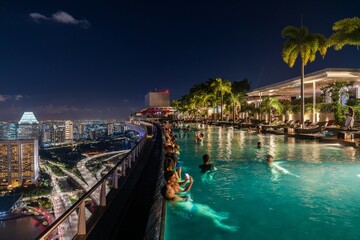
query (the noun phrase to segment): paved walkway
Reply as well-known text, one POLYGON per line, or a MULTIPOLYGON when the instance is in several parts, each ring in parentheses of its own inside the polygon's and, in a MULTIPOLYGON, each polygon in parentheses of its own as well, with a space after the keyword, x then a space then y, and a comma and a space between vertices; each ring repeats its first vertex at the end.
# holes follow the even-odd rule
POLYGON ((87 237, 87 239, 144 239, 144 237, 151 207, 155 199, 153 199, 157 181, 159 177, 158 172, 162 165, 160 161, 160 156, 162 145, 161 134, 157 134, 156 142, 148 141, 140 161, 137 161, 136 163, 127 175, 126 182, 119 190, 114 200, 110 203, 101 219, 97 223, 92 232, 87 237))

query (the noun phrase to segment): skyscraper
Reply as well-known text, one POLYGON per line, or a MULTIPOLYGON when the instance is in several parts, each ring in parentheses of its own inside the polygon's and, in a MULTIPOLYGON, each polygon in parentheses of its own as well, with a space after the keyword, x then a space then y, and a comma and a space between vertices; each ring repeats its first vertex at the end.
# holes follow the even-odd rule
POLYGON ((111 122, 107 124, 107 135, 113 135, 114 133, 114 123, 111 122))
POLYGON ((69 120, 65 121, 65 141, 68 142, 72 142, 74 139, 73 122, 69 120))
POLYGON ((152 91, 145 95, 145 107, 148 108, 166 107, 170 107, 170 102, 169 91, 167 90, 163 91, 152 91))
POLYGON ((10 123, 4 123, 0 124, 0 140, 15 140, 17 139, 18 131, 18 125, 17 123, 13 123, 9 122, 10 123))
POLYGON ((27 184, 32 183, 36 181, 39 175, 38 154, 38 140, 34 139, 35 140, 18 140, 0 141, 0 187, 8 187, 10 186, 15 187, 19 186, 23 184, 27 184))
POLYGON ((55 123, 52 127, 50 134, 51 136, 51 143, 54 144, 61 144, 65 143, 66 134, 66 130, 65 125, 55 125, 55 123))
POLYGON ((33 113, 34 112, 24 112, 24 113, 19 122, 18 127, 18 139, 39 139, 39 126, 38 122, 33 113))

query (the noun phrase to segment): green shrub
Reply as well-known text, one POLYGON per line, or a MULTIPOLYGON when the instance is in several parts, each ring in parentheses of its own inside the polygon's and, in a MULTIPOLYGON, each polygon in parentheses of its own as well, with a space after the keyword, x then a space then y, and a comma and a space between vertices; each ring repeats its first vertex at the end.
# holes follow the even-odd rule
POLYGON ((321 113, 333 113, 335 108, 334 107, 334 103, 321 103, 320 105, 319 103, 319 108, 321 113))
POLYGON ((353 99, 349 99, 346 104, 348 106, 355 106, 360 105, 360 99, 352 98, 353 99))

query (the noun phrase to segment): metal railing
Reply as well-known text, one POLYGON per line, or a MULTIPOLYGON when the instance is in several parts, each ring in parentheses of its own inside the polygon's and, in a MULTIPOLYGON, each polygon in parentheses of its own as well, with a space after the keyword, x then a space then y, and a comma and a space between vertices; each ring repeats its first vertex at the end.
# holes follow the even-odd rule
MULTIPOLYGON (((122 156, 118 163, 105 175, 89 190, 75 203, 41 233, 36 239, 44 240, 49 239, 67 239, 77 237, 86 236, 87 232, 86 226, 87 222, 86 216, 85 211, 86 213, 85 201, 89 199, 94 192, 101 186, 100 191, 99 207, 104 207, 107 205, 106 192, 106 184, 109 179, 113 180, 112 181, 112 189, 118 189, 118 185, 119 177, 126 177, 126 171, 132 167, 132 166, 139 157, 140 153, 147 141, 147 132, 145 129, 145 133, 141 140, 126 154, 122 156), (78 215, 77 232, 74 236, 62 237, 61 234, 54 233, 54 231, 59 230, 59 226, 67 220, 72 213, 76 213, 76 209, 79 209, 77 213, 78 215)), ((153 125, 152 132, 155 132, 155 127, 153 125)), ((148 123, 144 124, 148 126, 148 123)), ((88 220, 92 218, 90 217, 88 220)))

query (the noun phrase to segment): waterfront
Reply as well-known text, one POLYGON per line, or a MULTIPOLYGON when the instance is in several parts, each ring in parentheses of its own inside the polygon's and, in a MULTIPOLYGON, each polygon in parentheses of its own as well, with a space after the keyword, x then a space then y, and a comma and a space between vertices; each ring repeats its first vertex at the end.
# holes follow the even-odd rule
POLYGON ((4 221, 0 221, 0 235, 2 240, 31 240, 36 238, 46 227, 40 222, 36 219, 30 216, 29 216, 21 218, 8 220, 4 221))

